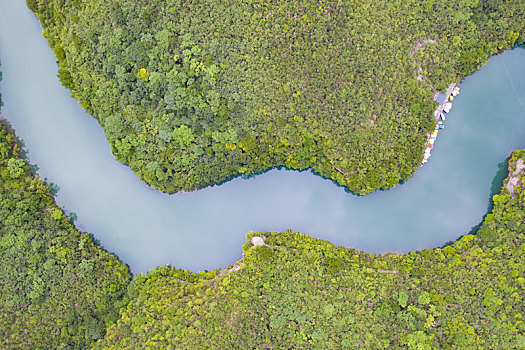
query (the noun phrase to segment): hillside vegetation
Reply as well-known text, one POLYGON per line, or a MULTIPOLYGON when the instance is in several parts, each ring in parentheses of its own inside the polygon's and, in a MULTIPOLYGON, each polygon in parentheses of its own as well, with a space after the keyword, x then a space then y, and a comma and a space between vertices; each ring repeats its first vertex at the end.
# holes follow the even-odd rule
MULTIPOLYGON (((143 180, 168 193, 199 188, 238 174, 251 174, 280 164, 296 169, 309 167, 360 194, 391 186, 410 176, 420 162, 427 131, 432 128, 432 92, 477 69, 491 54, 523 40, 525 5, 522 0, 327 2, 258 1, 232 2, 160 0, 27 0, 28 6, 39 16, 46 36, 57 57, 61 81, 104 128, 117 159, 128 164, 143 180)), ((298 348, 521 349, 525 347, 525 151, 515 151, 509 161, 509 176, 476 235, 466 235, 449 246, 402 255, 390 254, 379 256, 341 247, 291 231, 248 233, 243 259, 225 269, 195 274, 164 265, 132 279, 126 265, 94 243, 88 234, 77 231, 53 198, 51 187, 32 173, 14 136, 3 123, 0 129, 0 348, 21 349, 203 349, 298 348), (255 236, 264 239, 264 245, 255 246, 250 243, 255 236)))
POLYGON ((227 269, 193 275, 170 267, 158 267, 148 274, 137 276, 130 287, 130 303, 122 310, 119 321, 109 329, 105 338, 94 345, 95 349, 151 348, 174 349, 264 349, 282 348, 333 349, 340 348, 373 349, 403 348, 414 349, 523 349, 525 345, 525 263, 525 165, 525 151, 514 153, 510 161, 510 178, 499 195, 494 196, 494 207, 477 234, 464 236, 453 244, 440 249, 431 249, 405 255, 390 254, 379 256, 341 247, 291 231, 278 233, 250 233, 248 237, 264 237, 266 246, 245 245, 243 259, 227 269))
POLYGON ((310 168, 359 194, 393 186, 410 177, 421 161, 427 132, 433 128, 433 92, 476 70, 493 54, 525 39, 525 3, 521 0, 467 0, 314 1, 110 0, 27 0, 28 6, 40 19, 46 37, 58 60, 60 80, 103 127, 117 160, 130 165, 142 180, 163 191, 194 190, 239 174, 250 174, 281 165, 296 169, 310 168))
POLYGON ((521 349, 525 346, 524 301, 525 291, 525 151, 515 151, 509 162, 509 176, 500 194, 494 196, 494 207, 477 234, 464 236, 450 246, 402 255, 391 254, 379 256, 341 247, 291 231, 251 233, 246 237, 263 237, 266 245, 256 246, 246 242, 242 260, 225 269, 196 274, 164 266, 131 280, 128 270, 117 258, 95 245, 87 234, 78 232, 53 200, 49 185, 32 175, 25 161, 21 159, 16 139, 2 127, 0 136, 0 347, 14 349, 116 349, 221 348, 225 349, 272 348, 356 348, 379 349, 406 347, 410 349, 453 348, 521 349))
POLYGON ((49 186, 31 173, 25 161, 19 158, 20 150, 14 136, 6 131, 6 127, 0 123, 0 349, 86 349, 91 342, 104 336, 107 327, 118 318, 118 312, 130 280, 129 269, 115 257, 94 244, 87 233, 80 233, 71 225, 70 220, 54 202, 49 186))

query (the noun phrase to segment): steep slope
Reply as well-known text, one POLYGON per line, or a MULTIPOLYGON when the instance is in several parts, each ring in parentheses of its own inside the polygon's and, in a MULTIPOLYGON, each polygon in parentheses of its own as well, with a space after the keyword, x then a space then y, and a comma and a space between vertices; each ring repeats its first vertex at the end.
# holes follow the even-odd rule
POLYGON ((421 161, 427 132, 433 128, 433 93, 477 69, 493 54, 523 39, 525 4, 522 0, 443 1, 393 0, 387 2, 369 1, 235 1, 57 0, 27 0, 28 5, 40 19, 45 35, 57 58, 62 82, 103 127, 117 159, 129 165, 143 181, 163 191, 194 190, 239 174, 251 174, 279 165, 300 169, 310 168, 360 194, 392 186, 410 177, 421 161))
POLYGON ((80 233, 72 225, 61 209, 54 202, 49 186, 31 173, 25 161, 19 157, 20 150, 13 134, 7 132, 5 125, 0 125, 0 349, 86 349, 91 342, 104 336, 106 328, 115 321, 130 279, 129 269, 114 256, 93 243, 87 233, 80 233))
POLYGON ((509 164, 510 176, 499 195, 494 196, 494 209, 486 218, 477 235, 466 235, 450 246, 402 255, 377 256, 341 247, 297 233, 251 233, 247 236, 256 246, 246 243, 243 259, 227 269, 195 275, 168 267, 160 267, 145 275, 137 276, 132 284, 129 305, 121 311, 120 319, 108 332, 104 339, 95 344, 94 349, 148 348, 237 349, 260 348, 340 348, 381 349, 405 347, 412 349, 479 349, 522 349, 525 345, 524 303, 525 290, 525 170, 515 166, 524 162, 525 151, 514 152, 509 164), (264 238, 265 245, 259 245, 262 241, 253 237, 264 238))

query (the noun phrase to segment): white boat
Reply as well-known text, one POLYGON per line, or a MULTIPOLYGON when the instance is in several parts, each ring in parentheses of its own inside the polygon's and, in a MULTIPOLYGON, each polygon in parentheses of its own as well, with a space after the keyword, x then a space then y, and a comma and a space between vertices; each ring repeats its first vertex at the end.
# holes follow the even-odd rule
POLYGON ((440 117, 444 122, 446 119, 445 114, 443 113, 442 114, 441 112, 440 117))

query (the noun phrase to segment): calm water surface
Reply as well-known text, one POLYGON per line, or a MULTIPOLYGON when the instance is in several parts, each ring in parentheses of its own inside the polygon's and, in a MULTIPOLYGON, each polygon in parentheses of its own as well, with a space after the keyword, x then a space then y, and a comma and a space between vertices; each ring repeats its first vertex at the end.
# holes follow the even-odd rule
POLYGON ((371 252, 405 252, 439 246, 468 232, 480 222, 487 209, 491 184, 501 162, 514 150, 525 147, 525 50, 518 48, 492 58, 488 64, 461 84, 462 92, 454 104, 428 164, 419 170, 410 181, 389 191, 379 192, 363 197, 353 196, 331 182, 307 172, 274 170, 249 180, 238 178, 225 184, 190 193, 168 195, 155 192, 142 183, 127 167, 115 161, 101 129, 94 119, 83 111, 58 81, 55 59, 42 36, 38 22, 22 1, 0 0, 0 57, 4 79, 0 86, 5 105, 2 113, 12 124, 28 150, 30 162, 39 166, 39 174, 60 187, 57 200, 60 205, 78 215, 78 225, 98 238, 104 247, 117 254, 137 273, 145 272, 155 266, 167 264, 194 271, 223 267, 240 258, 246 232, 253 230, 296 230, 343 245, 371 252))

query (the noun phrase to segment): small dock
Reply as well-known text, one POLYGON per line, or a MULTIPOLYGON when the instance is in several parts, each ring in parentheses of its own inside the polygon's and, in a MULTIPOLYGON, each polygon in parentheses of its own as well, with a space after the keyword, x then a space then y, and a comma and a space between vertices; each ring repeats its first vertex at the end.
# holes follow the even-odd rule
POLYGON ((434 101, 438 101, 439 105, 437 109, 434 113, 436 120, 438 120, 440 115, 444 110, 445 109, 445 105, 449 102, 453 92, 457 85, 457 83, 451 83, 448 88, 445 94, 441 94, 440 92, 436 92, 434 96, 434 101))
POLYGON ((428 160, 431 154, 431 151, 437 138, 439 131, 444 128, 444 124, 445 118, 444 113, 448 113, 452 105, 450 101, 452 101, 453 97, 459 94, 459 88, 457 87, 457 83, 451 83, 448 88, 445 94, 439 93, 441 92, 436 92, 433 99, 439 103, 439 105, 434 114, 436 121, 436 125, 434 131, 428 136, 423 159, 420 166, 423 166, 428 160), (442 119, 440 122, 440 118, 442 119))

